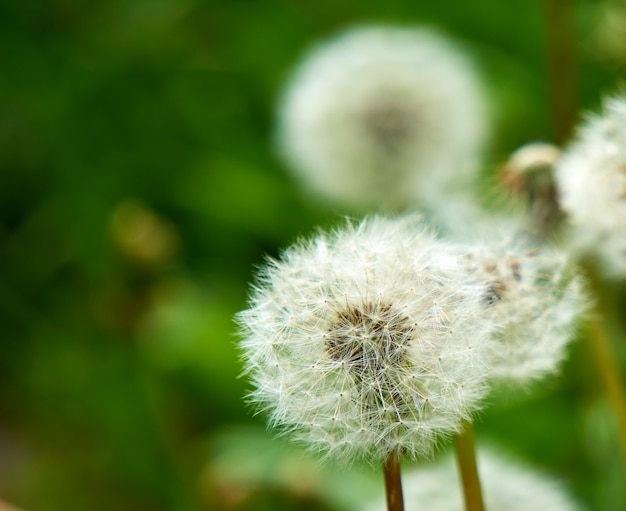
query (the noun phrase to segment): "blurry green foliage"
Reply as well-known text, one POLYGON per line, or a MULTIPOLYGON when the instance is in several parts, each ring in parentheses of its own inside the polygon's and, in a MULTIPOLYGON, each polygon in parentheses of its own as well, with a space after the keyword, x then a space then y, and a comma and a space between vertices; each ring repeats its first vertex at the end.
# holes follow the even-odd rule
MULTIPOLYGON (((242 399, 247 385, 239 375, 232 315, 243 307, 253 266, 317 224, 331 224, 343 213, 309 202, 291 181, 273 149, 273 122, 276 100, 289 69, 310 44, 354 22, 430 23, 465 43, 481 68, 492 105, 493 143, 486 157, 485 180, 492 180, 494 169, 514 148, 532 139, 551 139, 547 99, 544 6, 538 0, 477 0, 470 2, 360 1, 138 0, 95 2, 6 0, 0 7, 0 304, 0 496, 29 510, 199 510, 221 505, 212 476, 215 465, 241 455, 241 467, 231 467, 234 484, 253 460, 272 467, 273 443, 255 433, 238 430, 225 438, 222 433, 242 421, 261 428, 262 418, 252 418, 242 399), (124 217, 119 230, 120 208, 130 203, 142 205, 124 217)), ((496 439, 543 467, 560 473, 590 510, 624 511, 623 467, 616 458, 611 418, 579 346, 563 374, 531 397, 509 402, 506 393, 495 397, 478 424, 479 434, 496 439)), ((626 62, 626 56, 597 29, 611 25, 605 16, 618 2, 579 0, 573 4, 576 22, 581 106, 595 107, 602 92, 614 90, 626 62)), ((354 487, 361 471, 331 477, 304 461, 309 473, 325 479, 324 492, 295 496, 275 480, 252 501, 231 501, 232 509, 344 509, 341 489, 354 487)))

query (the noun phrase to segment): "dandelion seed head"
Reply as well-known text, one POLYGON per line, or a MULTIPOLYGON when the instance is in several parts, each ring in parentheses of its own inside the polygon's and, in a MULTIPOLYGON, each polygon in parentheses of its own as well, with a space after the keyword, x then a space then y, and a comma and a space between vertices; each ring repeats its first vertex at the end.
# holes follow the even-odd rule
POLYGON ((556 371, 566 354, 567 345, 572 338, 577 324, 586 311, 588 304, 582 281, 564 253, 548 246, 538 247, 520 234, 501 235, 498 241, 494 238, 464 249, 468 271, 479 281, 485 284, 481 302, 501 327, 493 332, 493 342, 489 351, 489 363, 494 379, 523 385, 556 371))
POLYGON ((327 200, 354 206, 403 207, 416 201, 428 201, 439 188, 454 185, 473 176, 485 136, 485 120, 484 103, 475 71, 463 52, 443 36, 427 29, 378 26, 365 26, 348 30, 312 49, 292 75, 281 103, 278 131, 279 147, 289 166, 307 189, 327 200))
POLYGON ((601 115, 590 116, 580 128, 576 140, 568 147, 556 168, 556 178, 560 205, 567 215, 569 222, 569 239, 573 249, 581 255, 591 254, 599 260, 602 272, 611 278, 621 279, 626 276, 626 184, 626 96, 622 95, 606 100, 601 115))
POLYGON ((486 374, 482 352, 494 325, 480 300, 482 288, 468 279, 466 270, 448 245, 435 239, 416 216, 393 220, 375 217, 294 246, 262 270, 250 300, 250 308, 239 315, 243 338, 241 345, 246 371, 255 386, 250 398, 269 414, 269 422, 325 454, 347 462, 359 458, 379 460, 391 451, 416 456, 429 456, 440 437, 457 431, 462 421, 470 418, 486 391, 486 374))

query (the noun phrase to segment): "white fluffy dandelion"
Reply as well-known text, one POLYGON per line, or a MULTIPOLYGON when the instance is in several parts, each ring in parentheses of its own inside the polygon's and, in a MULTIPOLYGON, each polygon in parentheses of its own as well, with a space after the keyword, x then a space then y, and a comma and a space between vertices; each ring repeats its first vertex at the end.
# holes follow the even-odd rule
POLYGON ((439 436, 458 431, 463 420, 468 420, 485 392, 486 369, 482 350, 492 327, 483 303, 484 284, 474 285, 456 256, 444 244, 434 239, 415 216, 396 220, 372 218, 329 235, 324 234, 288 249, 279 261, 273 261, 261 271, 248 308, 238 316, 245 337, 241 344, 247 372, 256 386, 251 399, 269 412, 271 425, 280 425, 315 449, 347 462, 356 458, 379 459, 398 454, 429 455, 439 436))
POLYGON ((375 26, 351 29, 313 49, 294 72, 286 90, 279 113, 279 145, 291 168, 307 187, 325 199, 358 206, 406 207, 416 201, 429 202, 434 194, 440 197, 442 188, 461 187, 473 176, 485 136, 485 115, 481 91, 474 68, 460 49, 443 36, 427 29, 375 26))
POLYGON ((576 139, 565 152, 555 170, 560 204, 568 216, 571 228, 569 232, 572 244, 580 254, 594 254, 600 262, 602 272, 616 278, 626 278, 626 94, 606 101, 602 115, 590 117, 581 128, 576 139))
POLYGON ((498 241, 492 237, 490 241, 479 243, 463 248, 468 269, 478 281, 486 284, 486 290, 482 298, 482 302, 500 328, 494 331, 488 353, 490 370, 496 380, 524 384, 556 371, 566 354, 566 348, 582 315, 586 312, 588 304, 582 280, 564 253, 554 248, 533 245, 521 234, 503 234, 498 241))
MULTIPOLYGON (((532 511, 539 510, 562 511, 578 511, 580 508, 568 494, 563 486, 556 478, 491 452, 478 449, 479 470, 483 484, 483 492, 486 509, 490 511, 532 511)), ((415 468, 404 475, 405 507, 406 511, 463 511, 464 507, 461 492, 456 481, 458 479, 452 458, 448 458, 434 465, 415 468)), ((381 511, 385 509, 383 500, 366 507, 366 511, 381 511)))

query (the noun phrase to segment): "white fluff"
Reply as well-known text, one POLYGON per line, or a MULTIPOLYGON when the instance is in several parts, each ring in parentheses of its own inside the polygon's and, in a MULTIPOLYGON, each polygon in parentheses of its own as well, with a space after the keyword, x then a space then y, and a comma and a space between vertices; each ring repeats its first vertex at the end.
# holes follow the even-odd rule
POLYGON ((364 27, 348 30, 314 48, 295 70, 287 86, 279 112, 279 145, 290 167, 308 189, 328 200, 356 206, 391 207, 406 207, 416 202, 429 203, 441 201, 442 190, 461 189, 473 178, 485 137, 486 123, 483 98, 474 68, 462 51, 445 37, 429 29, 380 26, 364 27))
POLYGON ((488 288, 482 300, 484 305, 500 328, 494 331, 488 355, 488 363, 494 379, 523 385, 557 371, 566 354, 566 349, 574 334, 575 329, 588 309, 588 301, 582 280, 564 252, 545 245, 539 247, 520 234, 494 231, 490 239, 475 240, 473 244, 463 249, 469 270, 477 280, 488 288))
POLYGON ((618 280, 626 277, 626 95, 606 100, 602 114, 590 117, 581 128, 576 139, 566 150, 556 168, 556 176, 560 205, 568 216, 570 241, 575 250, 583 255, 592 254, 599 260, 601 272, 618 280))
POLYGON ((241 345, 246 370, 255 386, 250 398, 269 413, 271 425, 280 425, 313 448, 344 461, 362 458, 378 461, 392 451, 416 456, 429 455, 440 436, 458 431, 462 420, 468 420, 485 393, 488 371, 484 349, 494 325, 481 301, 486 289, 484 283, 474 283, 456 254, 445 244, 435 239, 415 215, 394 220, 374 217, 331 234, 323 234, 286 250, 279 261, 271 261, 260 273, 247 310, 238 316, 243 333, 241 345))

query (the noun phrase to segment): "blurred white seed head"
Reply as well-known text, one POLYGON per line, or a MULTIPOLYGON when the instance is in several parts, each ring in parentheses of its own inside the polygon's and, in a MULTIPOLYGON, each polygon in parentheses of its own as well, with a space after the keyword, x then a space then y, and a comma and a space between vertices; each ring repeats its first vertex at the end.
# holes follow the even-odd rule
POLYGON ((297 245, 285 251, 280 260, 271 262, 261 271, 250 300, 250 308, 238 316, 244 337, 241 343, 246 370, 255 387, 251 399, 269 412, 271 425, 279 425, 315 449, 346 462, 359 457, 378 461, 392 451, 414 456, 429 455, 440 436, 457 431, 462 420, 468 420, 485 392, 487 372, 483 350, 493 325, 481 300, 485 285, 472 283, 458 257, 443 243, 434 239, 416 216, 393 220, 375 217, 297 245))
POLYGON ((579 131, 577 139, 567 148, 556 169, 557 185, 560 205, 568 216, 570 227, 569 233, 572 246, 580 254, 592 254, 600 261, 602 273, 615 278, 626 278, 626 95, 606 100, 602 114, 588 118, 579 131))
POLYGON ((557 370, 566 353, 567 344, 572 338, 579 320, 586 311, 588 305, 582 280, 564 253, 548 246, 538 246, 527 239, 523 234, 494 230, 490 238, 481 240, 463 249, 468 269, 477 281, 487 286, 481 301, 500 328, 494 331, 488 355, 489 365, 493 378, 500 381, 523 385, 557 370))
MULTIPOLYGON (((486 509, 490 511, 536 511, 540 510, 561 511, 579 511, 579 507, 567 493, 560 482, 553 477, 490 451, 478 450, 478 466, 486 509)), ((465 509, 458 475, 452 458, 448 457, 436 464, 405 471, 403 478, 404 501, 406 511, 461 511, 465 509)), ((365 511, 383 511, 385 507, 383 498, 367 507, 365 511)))
POLYGON ((484 141, 486 121, 481 91, 474 68, 460 49, 442 35, 427 29, 374 26, 351 29, 314 48, 292 74, 279 111, 279 146, 290 167, 308 189, 327 200, 355 206, 404 207, 416 201, 437 200, 443 188, 462 187, 473 176, 484 141))

